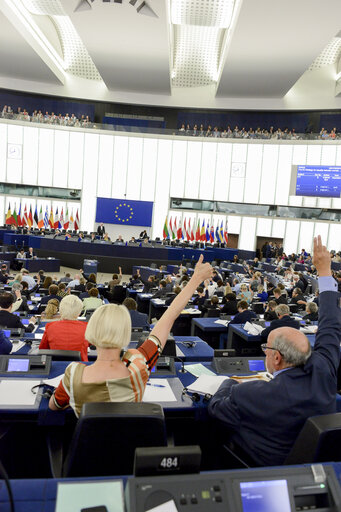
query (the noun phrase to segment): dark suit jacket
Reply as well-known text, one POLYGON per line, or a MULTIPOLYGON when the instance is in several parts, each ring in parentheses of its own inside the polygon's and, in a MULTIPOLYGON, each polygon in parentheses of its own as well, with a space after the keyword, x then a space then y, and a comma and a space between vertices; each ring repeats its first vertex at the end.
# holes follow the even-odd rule
POLYGON ((286 304, 287 306, 288 302, 287 299, 284 294, 280 295, 278 299, 274 299, 277 304, 277 305, 282 304, 286 304))
POLYGON ((61 299, 63 298, 57 295, 49 295, 41 298, 40 304, 46 304, 52 299, 57 299, 59 301, 63 300, 61 299))
POLYGON ((233 441, 243 448, 261 466, 282 465, 306 419, 311 416, 336 413, 337 371, 340 359, 341 315, 338 305, 339 293, 331 291, 327 291, 320 294, 319 328, 316 337, 314 349, 311 356, 304 366, 290 368, 282 372, 269 382, 262 381, 239 384, 231 379, 224 382, 210 401, 208 409, 210 415, 223 421, 233 441))
POLYGON ((0 310, 0 325, 9 328, 9 329, 14 328, 25 329, 26 332, 32 332, 34 328, 34 324, 29 324, 26 326, 23 325, 18 316, 14 314, 4 310, 0 310))
POLYGON ((97 233, 99 236, 103 236, 105 233, 105 226, 100 226, 100 224, 97 228, 97 233))
POLYGON ((141 327, 145 330, 149 330, 150 326, 148 322, 148 318, 147 314, 144 314, 139 312, 135 310, 129 310, 130 315, 132 324, 132 327, 141 327))
POLYGON ((278 318, 272 321, 269 327, 268 327, 262 331, 261 336, 265 343, 270 332, 275 329, 281 327, 291 327, 297 329, 301 328, 300 327, 300 323, 293 318, 288 315, 284 315, 281 319, 278 318))
POLYGON ((229 325, 232 324, 244 324, 249 321, 253 318, 257 318, 257 314, 250 310, 246 310, 241 313, 237 313, 234 318, 234 319, 230 321, 229 325))
POLYGON ((12 349, 12 345, 11 341, 7 338, 3 332, 4 331, 0 331, 0 355, 5 355, 10 354, 10 353, 12 349))
POLYGON ((228 315, 234 315, 238 314, 237 302, 236 300, 234 301, 228 301, 226 302, 220 312, 228 315))

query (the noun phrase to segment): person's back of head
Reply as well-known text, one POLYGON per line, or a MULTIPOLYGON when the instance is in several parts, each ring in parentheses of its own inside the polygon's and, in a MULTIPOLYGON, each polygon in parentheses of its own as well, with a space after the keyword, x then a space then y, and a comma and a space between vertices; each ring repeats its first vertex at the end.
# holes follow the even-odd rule
POLYGON ((65 276, 67 278, 71 278, 71 274, 70 273, 66 273, 65 276))
POLYGON ((314 314, 318 312, 318 305, 314 302, 308 302, 306 306, 306 310, 308 313, 309 314, 314 314))
POLYGON ((220 278, 217 282, 217 286, 219 287, 223 287, 223 282, 220 278))
POLYGON ((273 289, 273 293, 276 297, 276 295, 280 296, 281 294, 281 289, 277 287, 273 289))
POLYGON ((280 304, 276 306, 275 311, 278 318, 285 316, 290 314, 290 309, 288 305, 284 304, 280 304))
POLYGON ((160 282, 160 286, 163 288, 165 288, 167 286, 167 282, 165 280, 161 280, 160 282))
POLYGON ((23 290, 28 290, 28 285, 27 281, 22 281, 21 284, 23 290))
POLYGON ((75 295, 68 295, 63 298, 60 303, 60 313, 63 320, 76 320, 79 316, 83 308, 83 304, 81 300, 75 295))
POLYGON ((66 284, 62 282, 63 283, 59 283, 58 287, 58 291, 62 292, 66 290, 66 284))
POLYGON ((131 337, 131 320, 130 315, 126 307, 122 305, 109 304, 98 307, 92 315, 89 321, 86 329, 85 336, 89 343, 103 349, 122 348, 128 345, 131 337))
POLYGON ((285 287, 283 283, 278 283, 277 286, 277 288, 281 290, 281 291, 285 290, 285 287))
POLYGON ((46 309, 45 307, 44 317, 47 319, 51 319, 58 313, 59 307, 59 303, 58 299, 50 299, 47 304, 46 309))
POLYGON ((276 301, 272 300, 268 303, 270 309, 273 311, 274 311, 277 306, 277 305, 276 301))
POLYGON ((123 305, 130 311, 131 310, 137 310, 137 305, 136 301, 132 298, 128 297, 123 301, 123 305))
POLYGON ((228 293, 225 295, 225 299, 229 301, 236 301, 236 294, 234 293, 228 293))
POLYGON ((90 282, 87 282, 85 286, 86 291, 88 291, 88 292, 95 286, 94 283, 90 282))
POLYGON ((58 292, 58 286, 53 284, 49 286, 49 295, 56 295, 58 292))
POLYGON ((52 278, 50 276, 46 276, 43 284, 43 288, 48 289, 53 282, 52 278))
POLYGON ((0 294, 0 308, 3 309, 9 309, 12 305, 14 301, 13 295, 11 293, 7 292, 4 292, 0 294))
POLYGON ((298 287, 296 287, 295 289, 294 287, 293 293, 296 295, 300 295, 302 294, 302 290, 298 287))
POLYGON ((90 289, 89 292, 89 296, 92 297, 98 297, 99 293, 97 288, 95 287, 94 287, 90 289))
POLYGON ((213 306, 217 306, 219 302, 219 298, 215 295, 214 294, 211 298, 211 303, 213 306))
POLYGON ((282 358, 282 368, 302 366, 307 362, 311 354, 311 346, 306 336, 297 329, 289 327, 282 327, 273 331, 270 334, 268 339, 273 336, 271 347, 279 352, 282 358))
POLYGON ((96 278, 96 274, 92 273, 89 275, 89 279, 88 280, 94 283, 98 282, 97 281, 96 278))
POLYGON ((197 287, 197 292, 198 294, 202 294, 204 291, 204 290, 202 286, 198 286, 200 287, 197 287))
POLYGON ((173 290, 173 294, 174 292, 177 296, 181 291, 182 290, 180 286, 175 286, 173 290))
POLYGON ((239 310, 243 311, 248 309, 248 305, 247 301, 243 300, 242 300, 238 302, 237 305, 238 310, 239 310))

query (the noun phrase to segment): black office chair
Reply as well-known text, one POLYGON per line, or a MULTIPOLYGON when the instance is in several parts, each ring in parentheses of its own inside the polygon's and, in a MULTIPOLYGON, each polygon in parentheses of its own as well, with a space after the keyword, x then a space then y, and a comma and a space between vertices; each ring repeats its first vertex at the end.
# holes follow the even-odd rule
POLYGON ((122 304, 126 297, 127 292, 125 287, 124 287, 121 285, 117 285, 113 287, 111 293, 110 302, 117 304, 122 304))
POLYGON ((251 304, 252 311, 253 311, 257 314, 264 314, 264 304, 261 302, 255 302, 251 304))
POLYGON ((297 304, 288 304, 290 311, 291 314, 296 313, 298 312, 298 308, 299 309, 297 304))
POLYGON ((34 352, 34 355, 44 355, 51 356, 53 361, 81 361, 81 355, 79 351, 60 350, 46 349, 40 349, 36 352, 34 352))
POLYGON ((79 290, 71 289, 71 292, 69 292, 73 295, 79 296, 82 292, 79 290))
POLYGON ((58 477, 123 475, 132 474, 133 470, 135 447, 162 446, 167 446, 165 420, 163 410, 160 404, 127 402, 128 403, 88 403, 84 404, 73 435, 67 456, 63 457, 62 445, 52 433, 48 438, 48 442, 51 468, 54 478, 58 477))
POLYGON ((323 415, 308 418, 305 423, 284 463, 286 465, 300 464, 333 461, 341 461, 341 413, 334 414, 323 415))
POLYGON ((220 318, 220 308, 215 308, 213 309, 208 309, 206 313, 205 312, 204 317, 211 318, 215 318, 213 317, 220 318))

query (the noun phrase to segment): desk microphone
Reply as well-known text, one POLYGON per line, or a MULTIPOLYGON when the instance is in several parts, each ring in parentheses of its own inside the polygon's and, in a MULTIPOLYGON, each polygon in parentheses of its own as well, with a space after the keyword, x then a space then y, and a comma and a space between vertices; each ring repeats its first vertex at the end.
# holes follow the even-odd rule
POLYGON ((175 356, 175 359, 180 361, 182 364, 182 366, 180 370, 178 371, 181 373, 186 373, 185 365, 184 364, 184 360, 181 358, 177 356, 175 356))

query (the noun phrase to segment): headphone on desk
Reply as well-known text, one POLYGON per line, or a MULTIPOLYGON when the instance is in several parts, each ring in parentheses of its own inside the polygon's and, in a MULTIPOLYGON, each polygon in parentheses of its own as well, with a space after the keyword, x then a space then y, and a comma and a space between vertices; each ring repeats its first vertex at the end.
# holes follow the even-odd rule
MULTIPOLYGON (((181 394, 182 401, 186 395, 193 403, 197 403, 200 402, 201 398, 201 395, 198 393, 197 392, 191 393, 188 391, 188 388, 184 387, 182 391, 182 396, 181 394)), ((203 396, 203 403, 206 403, 211 399, 212 395, 210 394, 206 394, 204 395, 203 396)))
MULTIPOLYGON (((47 387, 42 394, 42 397, 45 398, 50 399, 54 392, 54 388, 47 387)), ((31 388, 31 392, 34 394, 37 394, 39 389, 39 388, 49 386, 41 382, 41 384, 36 385, 31 388)))

